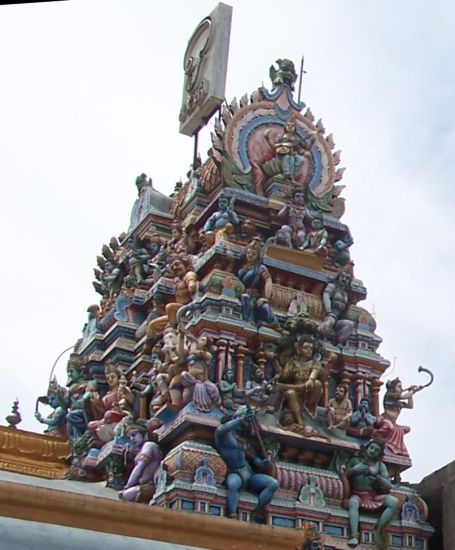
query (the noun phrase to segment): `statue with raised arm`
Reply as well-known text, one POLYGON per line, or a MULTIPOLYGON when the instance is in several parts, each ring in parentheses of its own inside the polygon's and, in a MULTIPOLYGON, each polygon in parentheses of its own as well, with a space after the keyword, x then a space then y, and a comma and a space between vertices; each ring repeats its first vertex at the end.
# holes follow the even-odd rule
POLYGON ((288 200, 281 210, 278 213, 278 218, 283 219, 284 223, 278 231, 280 236, 279 240, 282 245, 292 248, 303 249, 306 235, 304 225, 305 221, 306 211, 304 204, 304 193, 302 188, 296 187, 293 192, 292 198, 288 200))
POLYGON ((414 405, 413 398, 414 394, 421 390, 422 386, 413 385, 404 390, 400 379, 396 378, 386 383, 386 392, 383 399, 384 413, 377 418, 375 435, 384 438, 387 451, 393 454, 408 456, 408 452, 404 442, 404 435, 410 432, 410 427, 397 424, 397 420, 403 408, 412 409, 414 405))
POLYGON ((374 512, 380 513, 375 529, 376 539, 378 548, 384 549, 388 547, 384 543, 384 530, 392 520, 399 506, 399 501, 396 497, 389 494, 392 486, 386 466, 381 460, 386 443, 380 438, 375 438, 368 442, 360 456, 353 459, 347 469, 343 468, 341 476, 349 484, 350 488, 347 504, 349 512, 350 534, 348 545, 354 547, 359 544, 359 511, 374 512))
POLYGON ((237 510, 240 491, 244 489, 258 495, 258 502, 253 517, 256 522, 263 523, 265 519, 266 509, 279 485, 278 481, 270 475, 273 465, 267 456, 259 457, 255 452, 247 440, 252 434, 255 419, 253 410, 242 407, 236 413, 234 418, 221 424, 215 431, 215 446, 226 464, 228 471, 226 479, 227 497, 227 517, 233 518, 237 517, 237 510))
POLYGON ((219 231, 225 229, 228 224, 231 224, 233 228, 238 228, 240 221, 238 215, 234 208, 235 197, 230 198, 224 195, 221 195, 218 200, 218 210, 211 215, 206 222, 203 229, 204 233, 212 232, 215 234, 219 231))

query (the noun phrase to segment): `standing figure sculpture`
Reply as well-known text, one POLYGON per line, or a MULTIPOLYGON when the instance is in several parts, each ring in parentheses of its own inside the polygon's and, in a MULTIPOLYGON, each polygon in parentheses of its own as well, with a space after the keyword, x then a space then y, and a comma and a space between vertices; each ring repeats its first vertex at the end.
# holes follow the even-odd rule
POLYGON ((342 270, 335 281, 328 283, 323 292, 322 299, 324 309, 326 316, 320 324, 318 330, 321 336, 327 336, 334 335, 338 343, 345 344, 349 338, 354 327, 353 322, 342 318, 349 308, 349 292, 352 276, 348 270, 342 270))
POLYGON ((265 323, 276 327, 280 326, 272 310, 268 301, 272 293, 272 280, 269 272, 266 266, 262 263, 261 256, 261 244, 259 240, 255 239, 245 248, 245 259, 237 274, 238 277, 245 287, 245 292, 241 295, 242 311, 243 318, 256 324, 260 324, 265 323))
POLYGON ((398 378, 386 382, 386 392, 383 399, 384 413, 377 418, 375 435, 382 437, 385 441, 387 450, 393 454, 408 456, 408 452, 404 442, 404 435, 410 432, 410 427, 397 424, 397 420, 403 408, 412 409, 414 404, 413 399, 414 394, 421 390, 422 386, 414 385, 403 391, 402 381, 398 378))
POLYGON ((306 212, 304 204, 304 195, 303 190, 299 187, 295 187, 292 198, 288 200, 282 209, 278 213, 278 218, 284 219, 285 223, 278 231, 280 235, 280 242, 285 246, 292 248, 303 249, 306 235, 304 227, 306 212))
POLYGON ((239 409, 233 418, 220 425, 215 432, 215 446, 226 464, 228 471, 226 479, 227 497, 227 516, 231 518, 236 517, 240 490, 244 489, 258 495, 258 503, 254 512, 254 520, 260 523, 264 522, 267 507, 279 486, 278 481, 270 475, 272 464, 267 457, 259 458, 247 441, 247 437, 251 435, 252 429, 256 421, 253 409, 243 410, 239 409))
POLYGON ((356 458, 348 468, 342 471, 342 479, 350 485, 348 504, 350 528, 350 537, 347 545, 354 547, 359 544, 359 514, 361 510, 369 512, 380 512, 375 531, 378 548, 388 548, 383 542, 383 531, 393 518, 399 506, 399 499, 389 494, 392 484, 386 467, 381 460, 385 444, 384 440, 377 438, 368 442, 362 455, 356 458))

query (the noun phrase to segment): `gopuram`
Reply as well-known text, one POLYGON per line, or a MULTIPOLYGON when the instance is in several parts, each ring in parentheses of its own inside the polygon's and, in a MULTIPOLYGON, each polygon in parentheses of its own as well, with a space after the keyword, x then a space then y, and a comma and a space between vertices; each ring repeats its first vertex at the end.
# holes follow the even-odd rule
MULTIPOLYGON (((125 231, 104 244, 96 261, 94 286, 101 300, 87 308, 88 319, 70 357, 67 382, 52 380, 47 395, 38 399, 53 408, 49 417, 37 408, 36 419, 46 425, 46 434, 60 441, 68 440, 67 479, 102 482, 119 494, 126 516, 133 501, 155 509, 181 510, 230 520, 233 541, 215 541, 213 548, 235 548, 236 526, 247 523, 298 531, 301 549, 394 548, 426 549, 433 530, 426 522, 427 507, 416 491, 401 482, 402 473, 412 465, 404 440, 410 428, 399 423, 400 409, 413 407, 413 397, 423 386, 403 387, 399 377, 385 382, 386 394, 380 400, 381 377, 390 364, 377 351, 381 341, 373 315, 359 305, 367 294, 349 251, 354 239, 349 228, 341 221, 345 209, 341 181, 344 172, 332 135, 296 95, 297 74, 293 63, 283 57, 270 67, 270 86, 221 105, 213 121, 212 146, 205 161, 195 156, 186 180, 168 198, 155 188, 151 178, 142 173, 136 180, 138 195, 125 231)), ((195 91, 181 110, 182 122, 207 89, 189 82, 187 92, 195 91)))

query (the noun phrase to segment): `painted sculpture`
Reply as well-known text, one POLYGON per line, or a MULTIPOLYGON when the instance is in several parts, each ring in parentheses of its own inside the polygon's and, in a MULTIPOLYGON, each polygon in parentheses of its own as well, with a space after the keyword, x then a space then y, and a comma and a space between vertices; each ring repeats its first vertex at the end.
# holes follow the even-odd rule
POLYGON ((293 93, 297 75, 292 62, 282 57, 271 71, 272 85, 224 104, 214 123, 211 148, 205 161, 198 159, 170 198, 157 191, 144 173, 136 179, 138 197, 132 210, 128 232, 111 238, 96 259, 94 286, 101 300, 88 308, 89 318, 69 360, 66 388, 53 379, 46 396, 38 397, 36 417, 51 437, 68 437, 70 444, 70 478, 101 481, 118 490, 122 500, 260 522, 290 528, 305 527, 301 548, 314 550, 371 544, 374 525, 378 546, 410 538, 423 548, 431 534, 423 502, 408 486, 399 484, 401 476, 412 463, 403 440, 408 428, 397 423, 402 409, 412 409, 414 395, 425 386, 403 388, 399 378, 387 382, 382 413, 379 401, 382 375, 391 364, 377 352, 380 341, 373 315, 357 304, 367 296, 350 253, 353 240, 350 229, 341 220, 345 208, 340 182, 344 173, 333 137, 293 93), (406 518, 419 517, 419 522, 397 520, 399 505, 406 518), (37 411, 49 404, 50 412, 37 411))

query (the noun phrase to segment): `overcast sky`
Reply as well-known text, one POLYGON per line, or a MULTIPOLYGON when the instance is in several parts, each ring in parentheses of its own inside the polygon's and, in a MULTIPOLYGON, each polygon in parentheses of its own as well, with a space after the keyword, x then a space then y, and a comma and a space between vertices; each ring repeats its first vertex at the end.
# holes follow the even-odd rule
MULTIPOLYGON (((75 343, 86 320, 86 307, 99 299, 92 287, 92 270, 103 243, 127 229, 131 207, 136 197, 135 176, 145 171, 161 191, 171 193, 175 182, 184 177, 192 160, 192 139, 177 133, 183 79, 182 60, 188 38, 199 21, 214 9, 215 1, 75 0, 40 4, 0 6, 0 156, 2 260, 0 268, 2 300, 0 373, 3 391, 0 422, 8 412, 15 397, 19 397, 24 429, 43 431, 33 417, 36 397, 45 393, 52 364, 61 351, 75 343)), ((317 119, 322 118, 328 133, 333 132, 337 150, 341 148, 347 209, 343 221, 350 226, 355 242, 352 251, 356 273, 370 292, 362 305, 376 314, 378 333, 384 340, 379 352, 397 366, 385 379, 400 375, 405 385, 425 383, 427 378, 416 371, 420 364, 435 371, 434 386, 416 395, 414 411, 403 411, 398 422, 413 426, 405 440, 415 464, 403 477, 414 482, 455 458, 453 325, 454 289, 455 74, 452 57, 455 51, 455 9, 449 0, 431 4, 418 0, 355 0, 235 1, 227 2, 234 7, 226 95, 228 101, 269 83, 268 68, 279 56, 293 59, 297 66, 303 53, 306 67, 302 97, 317 119)), ((65 381, 65 359, 56 367, 61 383, 65 381)))

